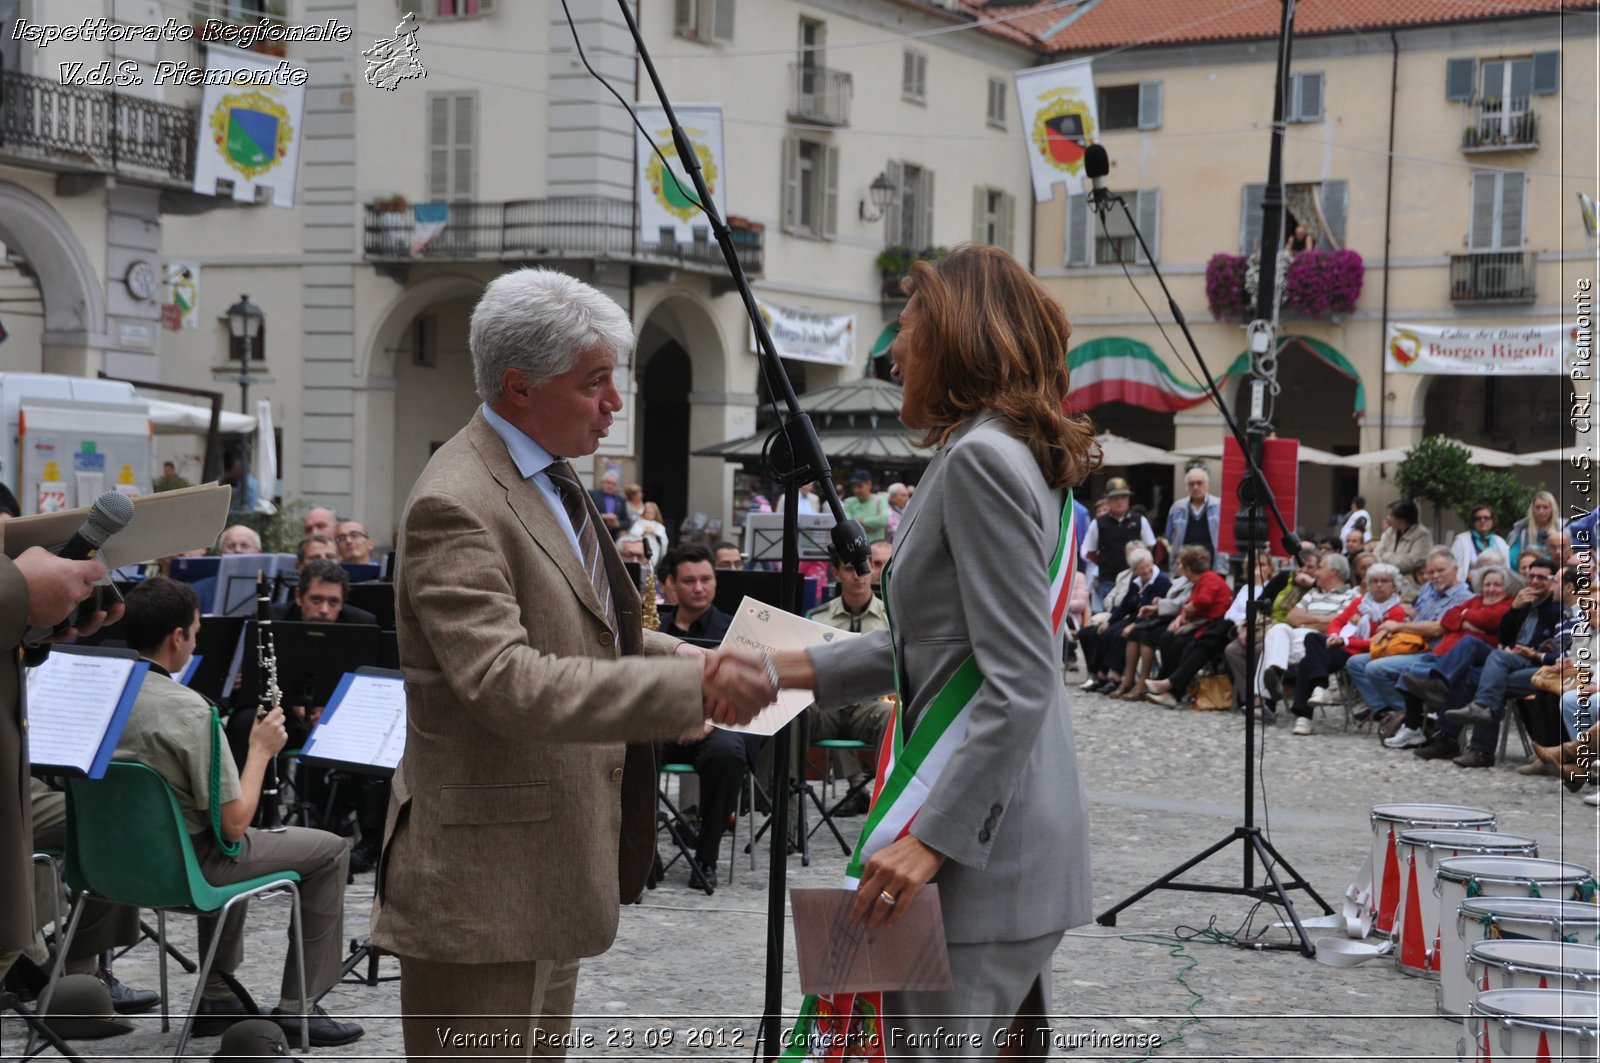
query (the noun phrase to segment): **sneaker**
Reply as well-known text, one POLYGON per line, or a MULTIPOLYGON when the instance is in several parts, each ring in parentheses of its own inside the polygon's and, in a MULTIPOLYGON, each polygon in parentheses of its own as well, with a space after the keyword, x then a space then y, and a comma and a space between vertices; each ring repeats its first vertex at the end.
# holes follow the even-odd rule
POLYGON ((1335 687, 1336 680, 1330 680, 1328 686, 1320 687, 1313 691, 1308 698, 1308 703, 1313 706, 1324 706, 1336 704, 1340 700, 1335 687))
POLYGON ((1449 734, 1441 731, 1436 733, 1424 744, 1413 750, 1415 756, 1425 760, 1452 759, 1460 752, 1457 740, 1449 734))
POLYGON ((1101 680, 1091 676, 1088 680, 1080 685, 1079 689, 1084 692, 1091 691, 1098 686, 1101 680))
POLYGON ((1469 749, 1453 759, 1451 763, 1464 768, 1485 768, 1492 767, 1494 763, 1494 755, 1490 751, 1469 749))
POLYGON ((1308 736, 1313 734, 1313 720, 1309 717, 1298 717, 1293 728, 1293 735, 1298 736, 1308 736))
POLYGON ((1422 730, 1409 727, 1402 724, 1392 737, 1385 739, 1383 743, 1385 747, 1393 749, 1402 749, 1420 747, 1426 742, 1426 736, 1422 730))
POLYGON ((1473 724, 1487 724, 1495 722, 1492 711, 1489 707, 1476 703, 1472 703, 1462 707, 1449 710, 1444 713, 1445 720, 1455 724, 1463 726, 1473 724))

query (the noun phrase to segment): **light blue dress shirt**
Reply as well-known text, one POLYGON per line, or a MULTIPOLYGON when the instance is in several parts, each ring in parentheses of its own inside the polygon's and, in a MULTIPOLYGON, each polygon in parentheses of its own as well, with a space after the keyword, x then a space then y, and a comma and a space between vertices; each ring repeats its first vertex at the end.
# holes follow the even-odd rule
POLYGON ((489 425, 506 445, 511 458, 522 476, 533 483, 566 533, 570 543, 581 564, 583 557, 576 530, 572 526, 560 493, 545 470, 558 460, 532 438, 491 409, 486 403, 480 409, 489 425))

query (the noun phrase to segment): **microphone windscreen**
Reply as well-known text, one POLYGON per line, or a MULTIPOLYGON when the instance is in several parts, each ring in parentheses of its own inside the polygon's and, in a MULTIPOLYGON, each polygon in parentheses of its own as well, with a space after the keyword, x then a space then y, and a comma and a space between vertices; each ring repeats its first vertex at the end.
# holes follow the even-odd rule
POLYGON ((98 549, 112 535, 120 531, 129 524, 134 514, 133 502, 126 496, 114 491, 109 491, 101 494, 93 504, 83 529, 83 534, 98 549))
POLYGON ((1085 175, 1091 179, 1104 177, 1109 174, 1110 165, 1108 153, 1102 145, 1096 143, 1088 145, 1084 152, 1084 159, 1085 175))

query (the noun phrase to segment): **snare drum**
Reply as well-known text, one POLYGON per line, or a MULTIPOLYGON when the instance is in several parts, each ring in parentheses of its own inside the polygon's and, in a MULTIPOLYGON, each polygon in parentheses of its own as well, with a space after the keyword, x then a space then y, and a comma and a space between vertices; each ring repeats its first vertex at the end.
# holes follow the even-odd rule
MULTIPOLYGON (((1437 870, 1435 892, 1439 899, 1440 927, 1450 924, 1464 900, 1480 896, 1586 900, 1594 899, 1595 881, 1590 871, 1578 865, 1554 860, 1499 856, 1466 856, 1441 860, 1437 870)), ((1465 947, 1457 935, 1444 935, 1441 942, 1441 971, 1449 973, 1439 981, 1438 1012, 1444 1016, 1464 1017, 1471 990, 1464 975, 1465 947)))
POLYGON ((1470 1003, 1461 1058, 1486 1063, 1510 1058, 1547 1061, 1593 1061, 1600 1046, 1600 997, 1591 992, 1575 992, 1552 989, 1511 989, 1487 991, 1470 1003))
POLYGON ((1600 987, 1600 946, 1536 940, 1492 940, 1475 943, 1468 952, 1467 977, 1478 993, 1503 989, 1557 989, 1593 993, 1600 987))
POLYGON ((1488 810, 1462 806, 1427 804, 1391 804, 1374 806, 1369 813, 1372 830, 1371 848, 1373 929, 1377 934, 1392 935, 1395 912, 1400 900, 1403 873, 1396 851, 1398 836, 1403 831, 1415 829, 1445 829, 1494 831, 1496 822, 1494 813, 1488 810))
POLYGON ((1442 830, 1406 830, 1399 835, 1396 849, 1402 873, 1403 886, 1394 918, 1394 935, 1398 942, 1396 961, 1401 973, 1438 979, 1440 970, 1440 912, 1432 896, 1437 863, 1443 859, 1469 855, 1538 856, 1538 844, 1536 839, 1488 831, 1442 830))
POLYGON ((1591 944, 1600 942, 1600 905, 1571 900, 1518 897, 1487 897, 1479 896, 1461 902, 1454 920, 1454 934, 1449 916, 1442 916, 1441 939, 1441 981, 1458 980, 1461 984, 1455 994, 1459 999, 1471 1000, 1477 990, 1466 972, 1465 959, 1473 945, 1482 941, 1512 940, 1564 941, 1591 944))

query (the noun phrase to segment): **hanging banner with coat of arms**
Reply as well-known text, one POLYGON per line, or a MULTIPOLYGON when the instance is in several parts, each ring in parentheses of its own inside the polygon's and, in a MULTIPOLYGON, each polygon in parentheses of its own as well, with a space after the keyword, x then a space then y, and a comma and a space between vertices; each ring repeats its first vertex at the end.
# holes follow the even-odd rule
POLYGON ((1037 202, 1048 202, 1053 196, 1053 184, 1065 184, 1069 195, 1082 191, 1084 146, 1098 139, 1098 120, 1091 60, 1082 59, 1016 72, 1015 77, 1022 131, 1028 139, 1030 167, 1037 202))
MULTIPOLYGON (((694 226, 709 230, 709 222, 697 206, 695 188, 680 162, 663 108, 656 106, 637 106, 638 122, 651 134, 647 141, 643 134, 636 134, 641 241, 646 244, 662 243, 662 229, 672 229, 677 243, 692 243, 694 226), (656 147, 672 168, 666 173, 656 147)), ((702 172, 720 217, 727 219, 724 149, 721 106, 683 106, 674 109, 698 156, 702 172)))
POLYGON ((1578 359, 1577 342, 1573 329, 1562 325, 1465 327, 1437 327, 1398 323, 1389 325, 1384 349, 1388 372, 1435 375, 1566 375, 1578 359))
POLYGON ((200 113, 193 191, 207 195, 226 195, 218 190, 218 180, 232 181, 231 197, 236 201, 288 208, 294 205, 304 106, 304 86, 284 83, 304 79, 285 76, 279 59, 212 45, 207 50, 207 71, 220 69, 232 72, 231 84, 205 85, 200 113))
MULTIPOLYGON (((853 363, 855 348, 855 316, 851 314, 829 314, 783 306, 757 299, 757 306, 773 342, 777 354, 782 358, 848 367, 853 363)), ((750 351, 755 352, 759 350, 753 324, 749 332, 750 351)))

